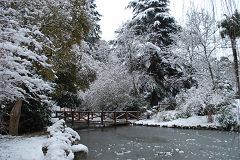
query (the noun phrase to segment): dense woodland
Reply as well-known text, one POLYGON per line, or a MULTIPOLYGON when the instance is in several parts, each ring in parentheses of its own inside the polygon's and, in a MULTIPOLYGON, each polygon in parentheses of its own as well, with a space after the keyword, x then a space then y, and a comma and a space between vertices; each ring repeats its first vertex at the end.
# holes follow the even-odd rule
POLYGON ((169 0, 132 0, 127 7, 133 10, 133 18, 122 25, 116 32, 117 38, 108 42, 101 40, 101 30, 98 24, 102 15, 96 9, 95 0, 0 0, 0 117, 1 133, 18 134, 18 126, 20 132, 37 131, 48 125, 51 114, 54 110, 64 107, 80 110, 92 110, 96 111, 115 110, 136 110, 157 112, 155 108, 160 103, 172 104, 166 109, 178 111, 174 118, 211 114, 218 115, 218 121, 225 126, 235 125, 237 121, 235 99, 239 98, 240 88, 237 50, 239 45, 237 41, 240 35, 240 12, 236 10, 225 16, 219 21, 205 9, 198 10, 193 7, 188 11, 185 24, 181 25, 169 14, 169 0), (218 56, 224 51, 228 56, 218 56))

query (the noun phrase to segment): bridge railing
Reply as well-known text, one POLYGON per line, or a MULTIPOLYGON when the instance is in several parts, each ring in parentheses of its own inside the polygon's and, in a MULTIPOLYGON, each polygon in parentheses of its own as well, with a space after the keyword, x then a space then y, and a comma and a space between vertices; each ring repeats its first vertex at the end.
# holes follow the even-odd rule
POLYGON ((86 111, 56 111, 55 116, 57 118, 63 119, 66 121, 71 121, 71 122, 73 126, 75 122, 83 122, 87 123, 88 127, 90 124, 90 122, 99 122, 103 127, 104 125, 104 123, 111 123, 114 125, 116 125, 121 122, 122 123, 129 123, 129 120, 139 120, 142 116, 140 111, 104 111, 100 112, 86 111))

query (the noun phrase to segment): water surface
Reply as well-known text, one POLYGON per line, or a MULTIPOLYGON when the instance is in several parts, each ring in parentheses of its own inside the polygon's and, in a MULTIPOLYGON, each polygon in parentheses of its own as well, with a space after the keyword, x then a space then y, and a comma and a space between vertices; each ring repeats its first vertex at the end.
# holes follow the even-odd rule
POLYGON ((234 133, 221 131, 197 130, 189 130, 165 128, 137 126, 125 126, 123 127, 96 129, 89 129, 79 130, 81 138, 81 143, 88 146, 89 152, 88 160, 162 160, 160 159, 169 160, 180 160, 184 159, 193 160, 203 160, 207 159, 226 160, 240 160, 240 134, 235 132, 234 133))

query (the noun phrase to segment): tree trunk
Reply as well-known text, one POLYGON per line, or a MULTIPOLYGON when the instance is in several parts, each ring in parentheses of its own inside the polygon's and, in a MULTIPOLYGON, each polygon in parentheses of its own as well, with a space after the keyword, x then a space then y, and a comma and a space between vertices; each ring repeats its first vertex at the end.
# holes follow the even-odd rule
POLYGON ((9 130, 9 134, 15 136, 19 135, 18 134, 19 121, 20 119, 21 114, 22 100, 18 99, 15 104, 10 113, 10 117, 9 130))
POLYGON ((214 77, 212 69, 211 64, 207 55, 207 49, 205 45, 204 47, 204 51, 205 57, 207 62, 210 75, 212 82, 214 88, 215 86, 215 84, 214 77))
POLYGON ((240 89, 239 80, 239 76, 238 61, 237 53, 236 44, 236 38, 231 38, 231 43, 232 49, 234 60, 234 67, 236 79, 237 93, 236 93, 239 99, 240 93, 240 89))
POLYGON ((211 65, 209 61, 210 60, 207 60, 208 66, 209 71, 212 82, 214 88, 215 87, 215 83, 212 69, 211 65))
POLYGON ((130 66, 130 72, 132 77, 133 87, 133 92, 134 96, 137 96, 138 95, 136 86, 134 77, 133 73, 133 69, 132 58, 131 49, 129 54, 130 66))

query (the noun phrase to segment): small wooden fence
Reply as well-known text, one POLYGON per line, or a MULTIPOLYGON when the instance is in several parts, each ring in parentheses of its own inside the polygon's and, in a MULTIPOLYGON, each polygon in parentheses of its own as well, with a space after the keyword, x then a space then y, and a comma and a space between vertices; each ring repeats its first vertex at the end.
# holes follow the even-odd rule
POLYGON ((85 111, 56 111, 55 116, 56 118, 63 119, 67 122, 72 124, 72 126, 79 123, 86 123, 88 127, 92 124, 101 126, 118 125, 129 124, 131 120, 139 120, 142 116, 140 111, 112 111, 114 112, 108 111, 99 112, 85 111))

